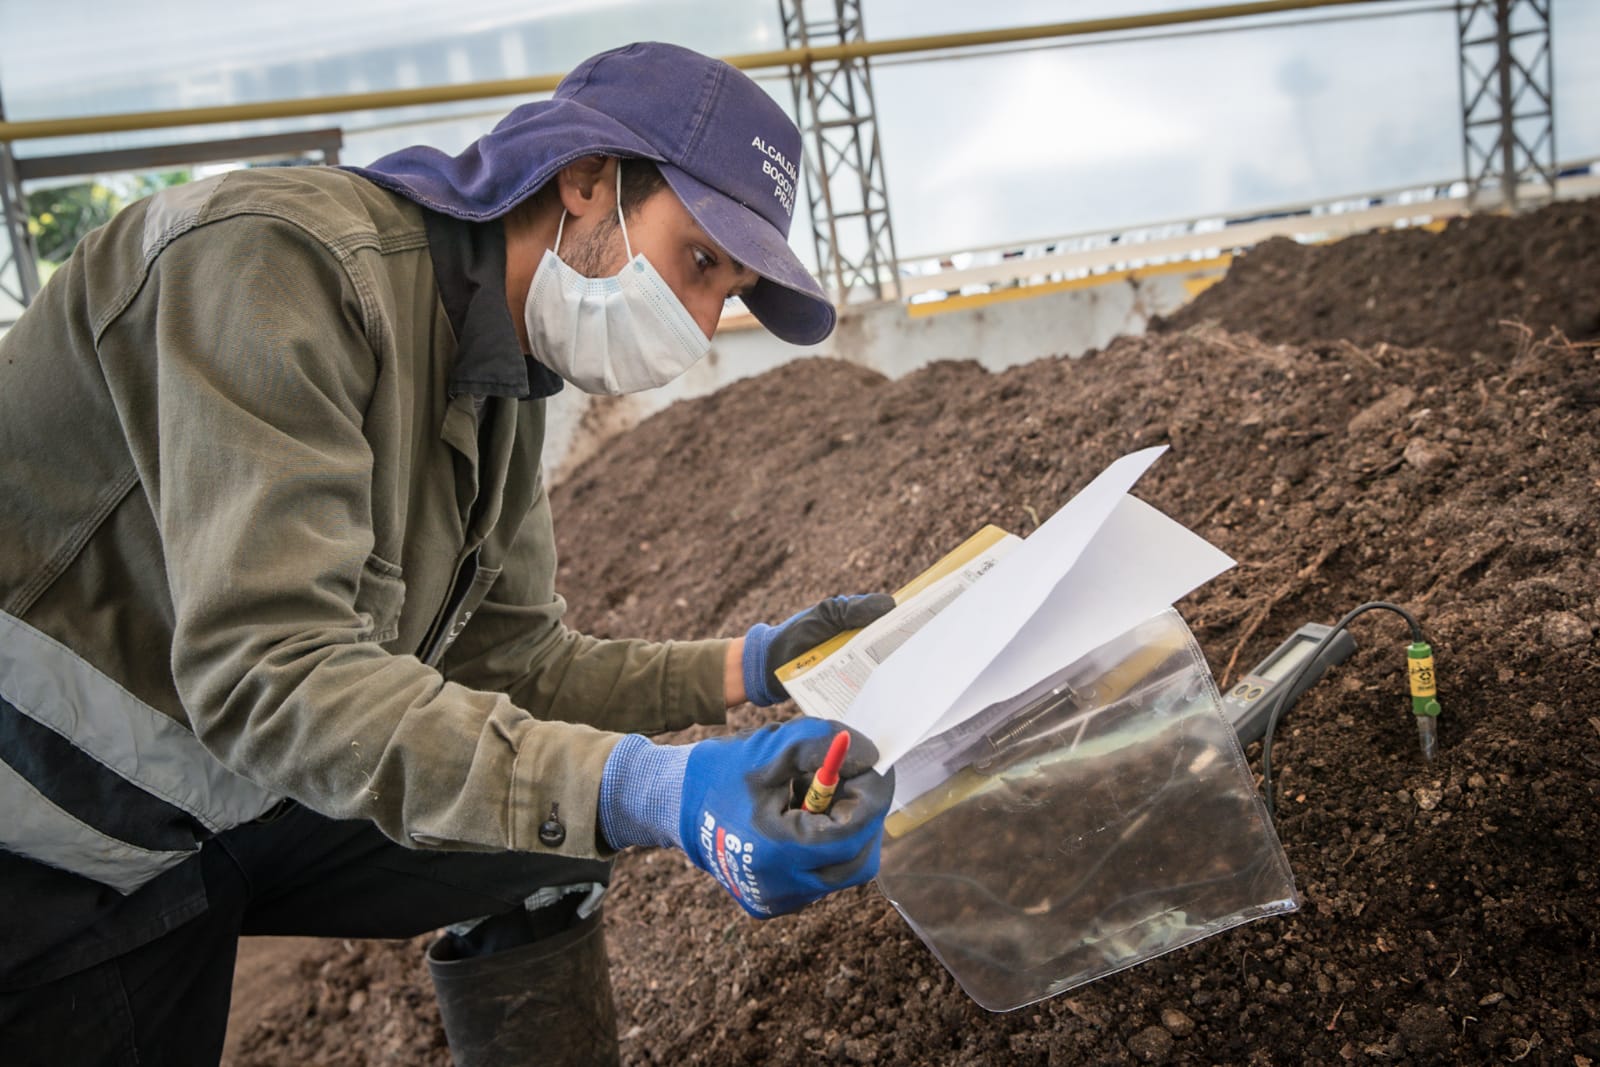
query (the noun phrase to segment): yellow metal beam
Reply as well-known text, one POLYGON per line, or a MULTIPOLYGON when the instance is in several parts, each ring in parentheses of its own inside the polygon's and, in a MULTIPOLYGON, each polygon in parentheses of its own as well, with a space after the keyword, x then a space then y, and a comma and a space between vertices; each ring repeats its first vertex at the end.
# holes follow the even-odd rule
MULTIPOLYGON (((563 75, 551 74, 534 77, 238 105, 37 120, 0 122, 0 141, 9 141, 332 114, 512 96, 528 96, 553 91, 563 75)), ((730 65, 747 70, 812 64, 850 59, 985 46, 1051 38, 1079 36, 1153 28, 1320 8, 1388 2, 1384 0, 1260 0, 1176 11, 1141 14, 984 31, 921 36, 725 56, 730 65)))
MULTIPOLYGON (((943 299, 906 304, 906 313, 908 318, 922 318, 951 312, 968 310, 993 304, 1075 290, 1094 288, 1109 284, 1167 274, 1204 275, 1206 280, 1204 287, 1221 278, 1233 260, 1232 253, 1201 260, 1183 260, 1143 267, 1104 272, 1073 279, 996 289, 981 293, 949 296, 943 299)), ((1191 286, 1191 278, 1183 281, 1191 296, 1200 290, 1191 286)))
POLYGON ((728 56, 725 61, 742 69, 763 68, 858 58, 998 45, 1057 37, 1070 37, 1146 29, 1337 6, 1353 6, 1393 0, 1259 0, 1229 4, 1174 11, 1129 15, 1001 29, 857 42, 840 45, 728 56))

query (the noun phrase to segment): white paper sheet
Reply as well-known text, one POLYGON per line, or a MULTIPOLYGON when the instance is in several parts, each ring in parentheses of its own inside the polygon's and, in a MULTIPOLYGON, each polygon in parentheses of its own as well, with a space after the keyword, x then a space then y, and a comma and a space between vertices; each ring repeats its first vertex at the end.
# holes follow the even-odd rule
MULTIPOLYGON (((873 739, 880 753, 878 769, 885 769, 937 726, 982 675, 998 687, 1010 678, 1011 667, 1000 673, 992 669, 1023 628, 1057 592, 1126 497, 1127 491, 1167 448, 1159 445, 1117 459, 947 610, 941 613, 874 671, 843 719, 873 739)), ((1067 587, 1075 603, 1063 603, 1052 619, 1072 615, 1100 636, 1089 647, 1115 636, 1126 626, 1113 630, 1097 622, 1122 594, 1103 589, 1108 582, 1085 579, 1081 601, 1078 585, 1067 587)), ((1151 565, 1150 555, 1177 554, 1182 541, 1170 546, 1159 537, 1129 553, 1133 570, 1151 565)), ((1146 523, 1135 508, 1110 531, 1117 538, 1127 533, 1123 523, 1160 530, 1160 524, 1146 523)), ((1199 538, 1162 516, 1168 539, 1175 530, 1209 549, 1199 538)), ((1134 621, 1167 606, 1193 586, 1186 586, 1134 621)), ((1120 552, 1119 545, 1108 539, 1107 552, 1120 552)), ((1022 653, 1006 658, 1023 666, 1022 653)), ((1057 658, 1052 671, 1069 661, 1057 658)), ((1026 688, 1037 676, 1012 690, 1026 688)), ((985 705, 970 705, 968 713, 985 705)))
POLYGON ((1235 565, 1229 556, 1150 505, 1134 497, 1124 495, 1076 561, 1014 637, 924 737, 947 729, 987 706, 1010 697, 1163 610, 1195 588, 1235 565))

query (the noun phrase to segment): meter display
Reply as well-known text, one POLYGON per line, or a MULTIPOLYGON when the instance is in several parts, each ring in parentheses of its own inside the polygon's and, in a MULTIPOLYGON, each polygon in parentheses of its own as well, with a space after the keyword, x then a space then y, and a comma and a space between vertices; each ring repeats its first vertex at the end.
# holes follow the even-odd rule
POLYGON ((1254 672, 1257 677, 1273 682, 1280 682, 1308 656, 1317 643, 1317 639, 1297 633, 1261 665, 1254 672))
POLYGON ((1347 631, 1340 631, 1318 657, 1316 664, 1304 673, 1292 690, 1284 688, 1287 682, 1331 631, 1331 627, 1312 623, 1303 626, 1223 695, 1222 707, 1243 746, 1262 738, 1273 715, 1278 707, 1295 700, 1319 680, 1328 668, 1344 662, 1355 650, 1355 642, 1347 631))

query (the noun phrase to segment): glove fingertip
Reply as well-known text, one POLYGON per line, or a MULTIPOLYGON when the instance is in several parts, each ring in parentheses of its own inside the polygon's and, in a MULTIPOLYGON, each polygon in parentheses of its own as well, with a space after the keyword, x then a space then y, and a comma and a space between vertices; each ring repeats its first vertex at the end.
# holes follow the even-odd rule
POLYGON ((838 727, 851 733, 852 739, 841 770, 841 776, 852 778, 872 770, 879 759, 879 752, 875 743, 864 733, 839 722, 838 727))
POLYGON ((861 628, 870 624, 894 609, 896 602, 893 596, 885 593, 870 593, 848 597, 844 606, 843 620, 847 628, 861 628))

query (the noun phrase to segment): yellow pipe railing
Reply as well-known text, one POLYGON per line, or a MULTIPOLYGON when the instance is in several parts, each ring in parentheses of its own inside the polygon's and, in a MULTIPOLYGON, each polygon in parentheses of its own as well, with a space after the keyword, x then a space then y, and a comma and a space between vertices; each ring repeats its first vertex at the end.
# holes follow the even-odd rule
MULTIPOLYGON (((0 122, 0 141, 9 141, 296 117, 404 107, 500 97, 534 95, 553 91, 564 75, 554 74, 533 77, 249 104, 52 119, 0 122)), ((743 70, 802 65, 851 59, 945 50, 1153 28, 1337 6, 1353 6, 1393 0, 1260 0, 1193 9, 1083 20, 995 30, 920 36, 726 56, 728 63, 743 70)))

